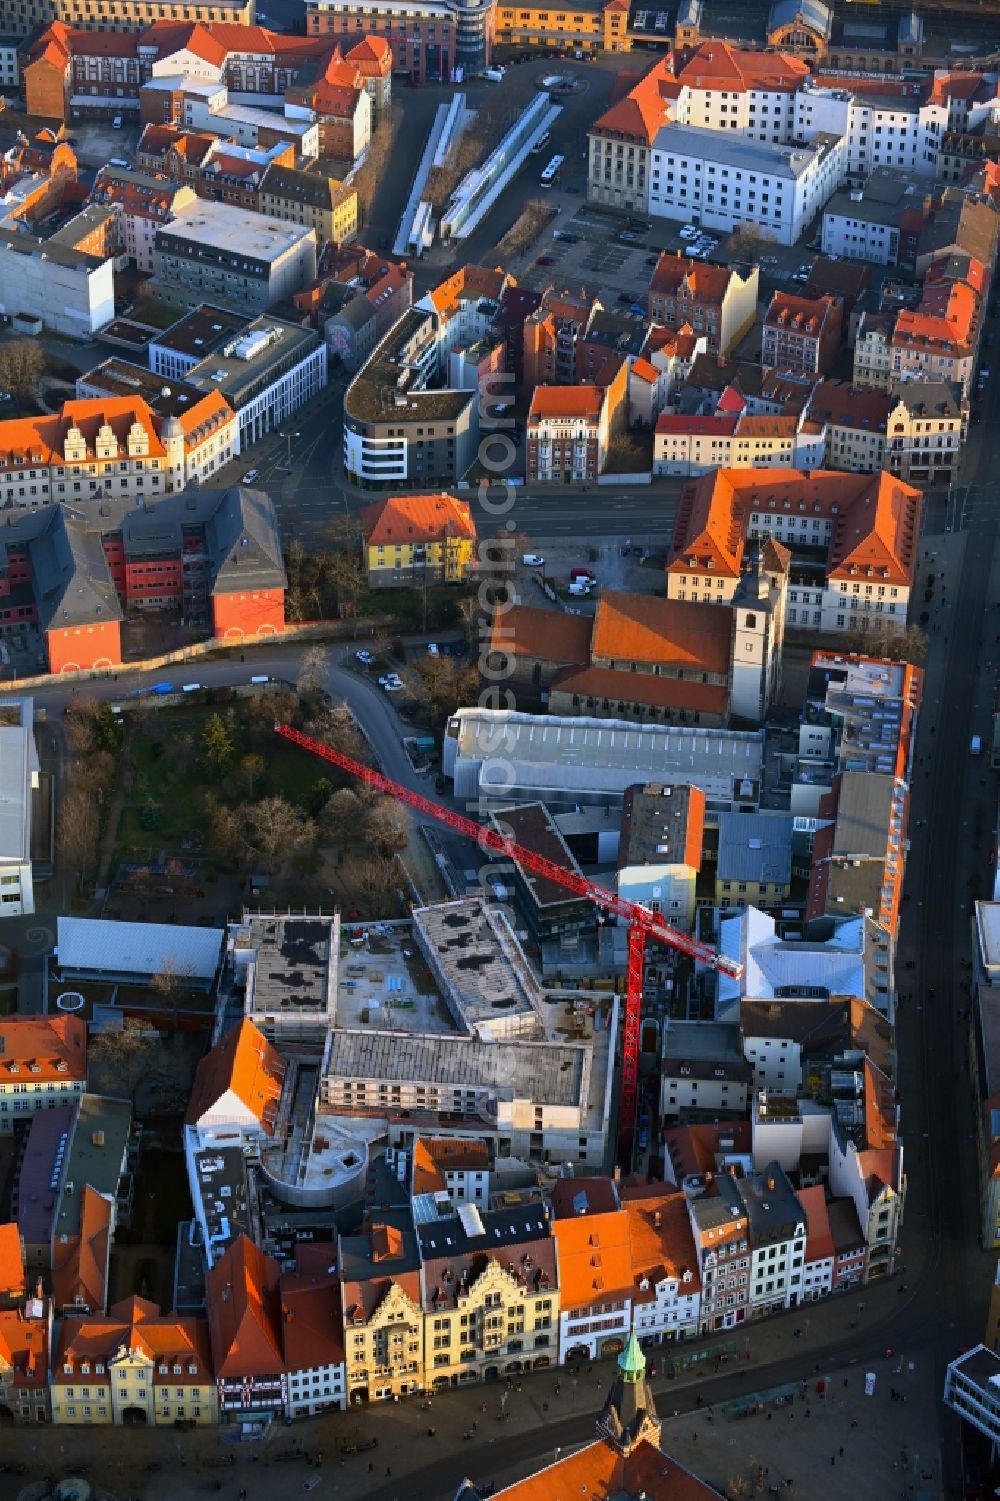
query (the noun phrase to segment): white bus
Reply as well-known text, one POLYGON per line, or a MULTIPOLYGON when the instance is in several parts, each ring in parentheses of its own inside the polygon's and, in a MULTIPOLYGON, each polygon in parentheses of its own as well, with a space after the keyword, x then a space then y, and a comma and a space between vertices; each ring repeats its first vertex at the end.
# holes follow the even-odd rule
POLYGON ((561 155, 556 155, 549 162, 541 174, 540 186, 546 189, 552 187, 558 176, 565 157, 561 155))

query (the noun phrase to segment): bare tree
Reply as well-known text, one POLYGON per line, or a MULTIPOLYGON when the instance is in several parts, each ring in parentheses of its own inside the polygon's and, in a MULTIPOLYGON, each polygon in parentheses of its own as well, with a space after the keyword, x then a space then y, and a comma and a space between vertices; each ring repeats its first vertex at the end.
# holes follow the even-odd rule
POLYGON ((366 853, 353 856, 344 868, 344 882, 363 898, 371 916, 376 918, 386 916, 391 908, 391 895, 400 883, 395 859, 366 853))
POLYGON ((328 649, 318 643, 307 648, 303 654, 296 683, 296 689, 301 699, 317 697, 323 690, 323 678, 329 663, 328 649))
POLYGON ((63 798, 57 816, 57 845, 60 858, 74 873, 79 887, 93 872, 97 858, 100 830, 99 810, 95 799, 82 788, 71 788, 63 798))
POLYGON ((33 394, 44 372, 45 364, 44 352, 39 344, 29 339, 19 339, 0 346, 0 385, 20 401, 24 401, 33 394))
POLYGON ((104 1030, 91 1039, 88 1052, 89 1078, 90 1087, 97 1093, 130 1100, 134 1105, 136 1090, 148 1073, 158 1048, 159 1039, 141 1019, 125 1016, 120 1031, 104 1030))
POLYGON ((877 620, 868 631, 857 630, 849 632, 843 639, 844 648, 850 652, 873 657, 880 657, 895 661, 906 661, 917 664, 925 660, 927 649, 927 636, 917 625, 909 625, 902 631, 895 630, 887 623, 877 620))
POLYGON ((248 801, 254 801, 266 770, 264 758, 260 755, 251 753, 242 757, 235 770, 234 779, 238 792, 248 801))
POLYGON ((341 788, 328 799, 319 816, 319 831, 321 840, 327 844, 342 848, 357 842, 362 836, 365 820, 364 812, 361 801, 351 788, 341 788))
POLYGON ((365 812, 364 821, 364 838, 381 856, 388 857, 402 852, 409 842, 410 826, 409 815, 405 807, 389 796, 381 795, 374 799, 365 812))
POLYGON ((213 856, 224 861, 237 853, 243 843, 243 832, 241 820, 235 811, 223 805, 213 808, 207 824, 207 845, 213 856))
POLYGON ((399 117, 388 116, 379 123, 373 131, 363 164, 353 179, 353 184, 358 196, 358 215, 360 223, 365 223, 369 220, 376 193, 392 157, 400 123, 399 117))
POLYGON ((336 749, 355 760, 365 761, 369 759, 367 744, 352 713, 345 704, 325 706, 310 722, 308 727, 310 735, 322 744, 336 749))
POLYGON ((274 796, 261 800, 248 810, 246 822, 246 836, 249 846, 269 869, 275 869, 297 854, 305 851, 315 843, 316 833, 315 824, 301 810, 282 797, 274 796))
POLYGON ((451 715, 463 703, 472 700, 478 691, 479 681, 478 673, 474 665, 461 662, 449 656, 428 654, 416 662, 412 672, 417 681, 415 695, 427 703, 436 719, 443 720, 451 715))
POLYGON ((189 964, 178 966, 168 955, 161 968, 151 979, 150 985, 157 998, 172 1015, 175 1031, 179 1023, 178 1009, 183 991, 191 975, 193 967, 189 964))

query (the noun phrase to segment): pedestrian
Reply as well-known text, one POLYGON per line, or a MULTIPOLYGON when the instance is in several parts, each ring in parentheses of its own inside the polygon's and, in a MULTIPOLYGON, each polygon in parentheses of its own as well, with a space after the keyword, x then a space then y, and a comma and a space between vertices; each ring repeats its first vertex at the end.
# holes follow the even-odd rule
POLYGON ((697 1438, 698 1436, 696 1431, 692 1431, 692 1442, 697 1442, 697 1438))
POLYGON ((839 1452, 840 1457, 844 1457, 844 1447, 840 1445, 839 1452))
POLYGON ((811 1413, 811 1408, 807 1407, 804 1414, 806 1418, 810 1417, 811 1413))
POLYGON ((843 1384, 844 1388, 848 1388, 849 1381, 847 1377, 846 1376, 843 1380, 843 1384))
POLYGON ((374 1462, 370 1461, 368 1465, 368 1473, 374 1473, 374 1462))
POLYGON ((835 1466, 836 1462, 836 1456, 831 1456, 831 1461, 830 1459, 831 1466, 835 1466))
POLYGON ((392 1472, 390 1466, 386 1466, 386 1477, 390 1479, 392 1472))
POLYGON ((559 1395, 561 1391, 561 1385, 559 1381, 556 1381, 554 1390, 556 1395, 559 1395))

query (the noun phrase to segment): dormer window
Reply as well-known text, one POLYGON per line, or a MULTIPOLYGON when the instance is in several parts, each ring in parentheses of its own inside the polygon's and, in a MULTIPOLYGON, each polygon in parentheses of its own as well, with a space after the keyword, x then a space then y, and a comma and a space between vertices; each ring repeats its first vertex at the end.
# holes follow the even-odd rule
POLYGON ((72 1375, 73 1371, 73 1367, 70 1362, 65 1363, 63 1368, 64 1374, 72 1375))
POLYGON ((160 1375, 164 1375, 168 1374, 168 1368, 166 1364, 161 1364, 158 1368, 158 1372, 160 1375))
POLYGON ((95 1368, 95 1374, 104 1374, 105 1368, 103 1363, 96 1363, 95 1368))

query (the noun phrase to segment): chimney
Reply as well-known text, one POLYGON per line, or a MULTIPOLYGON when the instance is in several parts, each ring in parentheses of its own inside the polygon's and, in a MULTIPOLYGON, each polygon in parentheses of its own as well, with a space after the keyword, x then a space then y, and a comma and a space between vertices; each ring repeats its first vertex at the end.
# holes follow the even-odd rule
POLYGON ((654 1227, 659 1228, 661 1227, 662 1219, 661 1212, 658 1208, 654 1213, 653 1219, 654 1223, 654 1227))

